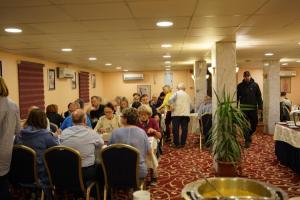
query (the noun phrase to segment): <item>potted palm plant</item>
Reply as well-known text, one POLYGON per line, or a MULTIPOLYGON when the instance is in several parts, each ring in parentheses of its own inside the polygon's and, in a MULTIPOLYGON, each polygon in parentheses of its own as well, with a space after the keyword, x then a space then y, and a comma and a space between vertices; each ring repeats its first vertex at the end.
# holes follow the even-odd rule
POLYGON ((249 122, 245 117, 243 113, 237 105, 236 101, 234 100, 235 94, 231 96, 231 94, 225 91, 224 87, 221 97, 215 93, 217 100, 217 107, 213 119, 213 125, 210 131, 210 137, 209 141, 212 146, 212 151, 214 159, 214 166, 219 176, 236 176, 238 167, 241 160, 242 152, 241 140, 244 140, 244 132, 249 130, 250 126, 249 122))

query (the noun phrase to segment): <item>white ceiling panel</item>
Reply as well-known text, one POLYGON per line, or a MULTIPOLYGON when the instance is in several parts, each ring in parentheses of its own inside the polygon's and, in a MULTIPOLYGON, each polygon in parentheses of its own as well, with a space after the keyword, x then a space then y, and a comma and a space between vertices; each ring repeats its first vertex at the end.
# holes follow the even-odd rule
POLYGON ((156 1, 158 0, 155 0, 151 1, 139 1, 129 2, 129 6, 134 16, 138 18, 143 17, 171 17, 176 16, 181 17, 188 16, 192 16, 194 10, 196 5, 197 0, 164 0, 156 1))
POLYGON ((194 17, 192 20, 191 27, 194 28, 205 28, 212 27, 216 28, 225 27, 235 27, 239 26, 242 22, 246 20, 248 16, 236 15, 232 15, 234 16, 210 16, 194 17))
POLYGON ((61 8, 67 13, 74 19, 79 20, 103 19, 118 19, 127 18, 127 19, 132 17, 130 12, 125 3, 104 3, 102 4, 87 4, 81 5, 75 4, 59 5, 60 9, 61 8))
POLYGON ((80 23, 84 26, 84 29, 82 30, 93 31, 120 31, 133 30, 137 30, 139 29, 136 23, 133 19, 122 19, 118 20, 102 20, 88 21, 84 21, 80 23))
POLYGON ((195 15, 196 16, 205 16, 226 15, 248 15, 252 14, 264 4, 264 3, 270 1, 268 0, 199 0, 199 1, 195 15))
POLYGON ((64 21, 72 19, 58 8, 54 6, 35 6, 33 7, 24 7, 8 8, 4 8, 0 7, 0 15, 1 23, 13 24, 13 23, 17 24, 18 23, 30 23, 51 22, 57 22, 64 21))
POLYGON ((52 3, 47 0, 1 0, 0 7, 7 7, 5 8, 12 7, 24 7, 37 6, 52 5, 50 4, 52 3))

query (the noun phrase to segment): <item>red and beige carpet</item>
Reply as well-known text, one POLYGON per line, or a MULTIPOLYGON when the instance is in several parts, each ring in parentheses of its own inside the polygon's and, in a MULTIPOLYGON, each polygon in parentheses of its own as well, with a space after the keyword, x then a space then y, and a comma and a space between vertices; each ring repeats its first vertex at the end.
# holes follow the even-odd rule
MULTIPOLYGON (((191 137, 188 138, 189 142, 184 148, 178 149, 171 148, 166 144, 163 149, 164 153, 160 158, 159 167, 159 177, 157 186, 150 188, 151 196, 152 200, 166 199, 174 200, 181 199, 181 191, 185 184, 201 178, 200 172, 207 177, 212 177, 216 175, 212 166, 212 157, 207 149, 199 150, 199 144, 194 144, 195 138, 191 137)), ((288 168, 280 164, 277 160, 274 151, 274 143, 272 135, 260 134, 255 135, 253 138, 253 142, 250 148, 244 150, 242 169, 242 177, 254 179, 269 183, 279 187, 288 193, 289 197, 300 196, 300 176, 296 174, 288 168)))

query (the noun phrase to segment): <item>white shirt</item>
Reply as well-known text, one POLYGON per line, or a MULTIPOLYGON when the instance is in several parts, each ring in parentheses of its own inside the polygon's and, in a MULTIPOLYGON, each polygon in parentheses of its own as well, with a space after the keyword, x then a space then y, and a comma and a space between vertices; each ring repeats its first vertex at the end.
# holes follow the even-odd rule
POLYGON ((191 103, 190 96, 184 91, 183 90, 179 90, 172 95, 169 100, 169 104, 172 104, 173 106, 173 110, 171 114, 173 116, 189 116, 190 114, 191 103))

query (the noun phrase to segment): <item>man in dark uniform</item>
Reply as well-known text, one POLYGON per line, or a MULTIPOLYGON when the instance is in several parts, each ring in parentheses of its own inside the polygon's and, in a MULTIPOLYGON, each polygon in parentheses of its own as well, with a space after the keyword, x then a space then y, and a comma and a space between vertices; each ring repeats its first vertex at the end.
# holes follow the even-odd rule
POLYGON ((245 140, 245 148, 249 148, 252 141, 251 137, 254 132, 256 131, 256 127, 258 122, 258 117, 257 113, 262 111, 263 105, 260 88, 259 87, 257 83, 252 79, 249 71, 245 71, 243 75, 244 78, 242 82, 238 84, 237 89, 237 100, 240 104, 240 107, 243 111, 249 121, 251 125, 251 129, 244 134, 245 140))

